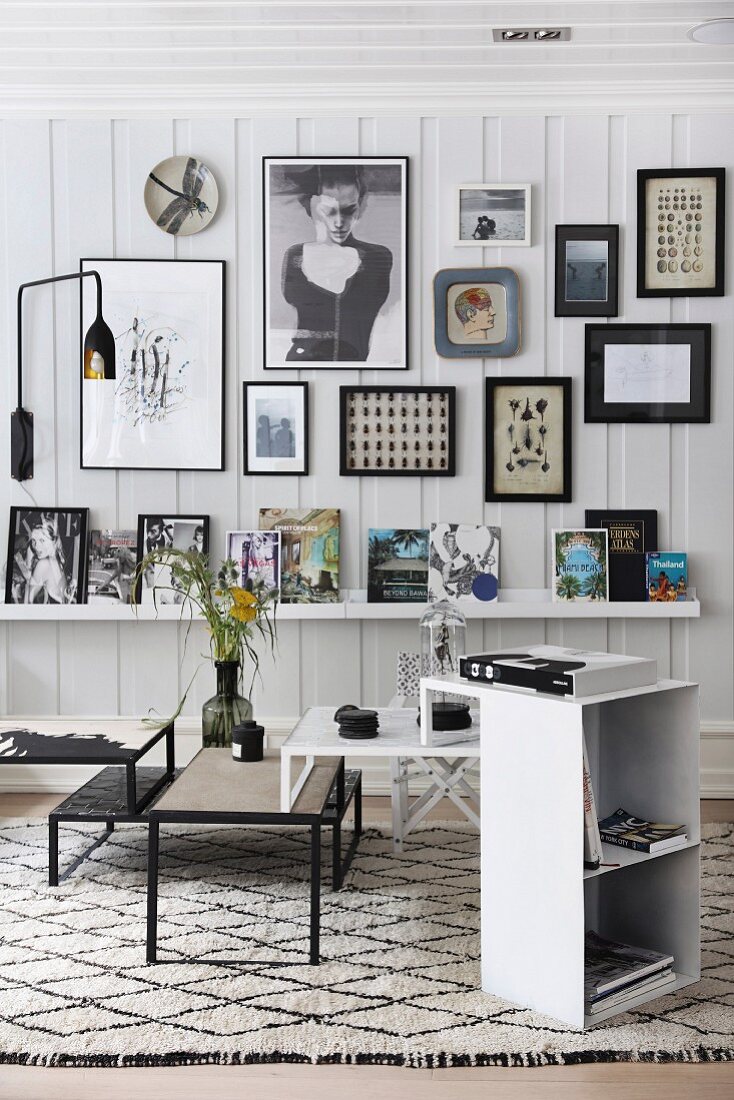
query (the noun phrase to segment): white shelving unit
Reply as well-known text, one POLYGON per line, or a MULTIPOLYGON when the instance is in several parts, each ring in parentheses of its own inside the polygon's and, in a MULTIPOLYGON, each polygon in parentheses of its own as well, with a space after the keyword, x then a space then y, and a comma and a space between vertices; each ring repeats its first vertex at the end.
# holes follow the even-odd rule
POLYGON ((430 692, 447 691, 480 699, 482 819, 481 894, 482 990, 548 1014, 579 1028, 587 1027, 700 980, 699 817, 699 702, 697 685, 665 680, 654 686, 576 700, 451 679, 422 681, 422 713, 430 715, 430 692), (584 933, 592 928, 603 936, 674 955, 676 983, 587 1017, 584 1010, 584 933), (620 807, 653 820, 686 824, 688 840, 686 847, 652 856, 604 845, 605 862, 618 865, 583 871, 582 741, 585 737, 599 817, 605 816, 620 807))
MULTIPOLYGON (((700 604, 693 589, 686 601, 662 604, 643 602, 595 603, 553 603, 549 589, 507 589, 500 592, 500 599, 495 603, 462 603, 461 608, 468 619, 609 619, 642 618, 647 619, 700 618, 700 604)), ((126 622, 175 621, 181 617, 181 608, 175 605, 142 605, 135 610, 128 605, 113 604, 59 605, 26 605, 0 604, 0 621, 115 621, 126 622)), ((309 620, 418 620, 427 605, 419 603, 384 604, 367 602, 365 590, 349 590, 342 593, 344 602, 313 604, 283 604, 278 606, 277 621, 309 620)))

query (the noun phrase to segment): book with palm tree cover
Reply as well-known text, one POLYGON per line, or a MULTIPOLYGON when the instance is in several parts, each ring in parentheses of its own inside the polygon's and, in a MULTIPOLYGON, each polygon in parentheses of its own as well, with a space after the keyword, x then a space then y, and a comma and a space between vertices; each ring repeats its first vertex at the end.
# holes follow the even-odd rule
POLYGON ((429 533, 427 529, 397 529, 370 528, 368 542, 368 602, 392 603, 401 602, 427 602, 428 583, 428 551, 429 533))
POLYGON ((574 530, 552 530, 553 562, 552 597, 554 602, 574 602, 608 601, 608 531, 600 527, 574 530))

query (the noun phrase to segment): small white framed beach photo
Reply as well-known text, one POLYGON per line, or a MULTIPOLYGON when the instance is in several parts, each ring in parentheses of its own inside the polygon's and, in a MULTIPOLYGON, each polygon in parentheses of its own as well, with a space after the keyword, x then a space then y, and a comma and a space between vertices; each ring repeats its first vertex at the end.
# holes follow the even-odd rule
POLYGON ((462 246, 531 246, 531 184, 459 184, 456 197, 457 238, 455 243, 462 246))

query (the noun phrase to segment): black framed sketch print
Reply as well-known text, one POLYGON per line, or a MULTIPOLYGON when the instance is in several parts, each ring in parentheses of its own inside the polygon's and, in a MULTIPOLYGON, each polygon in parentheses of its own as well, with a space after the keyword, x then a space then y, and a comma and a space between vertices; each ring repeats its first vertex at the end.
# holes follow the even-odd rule
POLYGON ((570 378, 522 377, 490 378, 485 379, 486 429, 485 500, 492 502, 569 502, 572 498, 572 382, 570 378))
POLYGON ((10 510, 9 536, 6 579, 5 602, 12 604, 43 604, 58 605, 86 603, 86 582, 88 519, 88 508, 30 508, 13 506, 10 510))
POLYGON ((719 296, 724 294, 725 238, 725 168, 702 168, 698 169, 639 169, 637 175, 637 297, 719 296))
MULTIPOLYGON (((224 469, 224 357, 225 261, 108 259, 87 258, 80 260, 81 271, 97 270, 101 277, 104 315, 115 337, 116 379, 81 381, 81 468, 208 470, 224 469)), ((81 293, 81 332, 85 333, 96 316, 96 293, 91 279, 83 279, 81 293)))
POLYGON ((619 227, 615 225, 556 225, 555 278, 555 317, 618 316, 619 227))
POLYGON ((407 369, 408 157, 313 157, 263 157, 264 321, 264 369, 328 368, 407 369))
POLYGON ((340 475, 455 476, 455 409, 456 387, 362 387, 342 386, 340 390, 340 475))
POLYGON ((247 474, 308 474, 308 382, 271 382, 243 383, 244 462, 242 471, 247 474))
POLYGON ((655 324, 586 324, 585 361, 585 422, 662 423, 710 423, 711 357, 711 325, 707 323, 655 324))

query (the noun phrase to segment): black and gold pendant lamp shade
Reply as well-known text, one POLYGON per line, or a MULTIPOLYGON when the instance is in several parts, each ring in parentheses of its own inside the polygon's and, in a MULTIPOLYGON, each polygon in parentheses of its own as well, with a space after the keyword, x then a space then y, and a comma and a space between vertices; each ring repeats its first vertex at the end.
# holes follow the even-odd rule
POLYGON ((98 271, 91 270, 37 280, 19 286, 17 304, 17 407, 11 414, 11 477, 20 482, 33 478, 34 453, 33 414, 23 407, 22 394, 23 377, 22 298, 24 290, 30 287, 83 278, 89 276, 94 277, 96 282, 96 316, 84 339, 82 375, 85 381, 95 380, 99 381, 114 380, 116 376, 115 338, 102 315, 102 285, 98 271))
POLYGON ((99 310, 85 337, 84 344, 83 377, 86 380, 93 380, 114 379, 116 375, 115 370, 115 344, 113 334, 101 315, 99 310))

